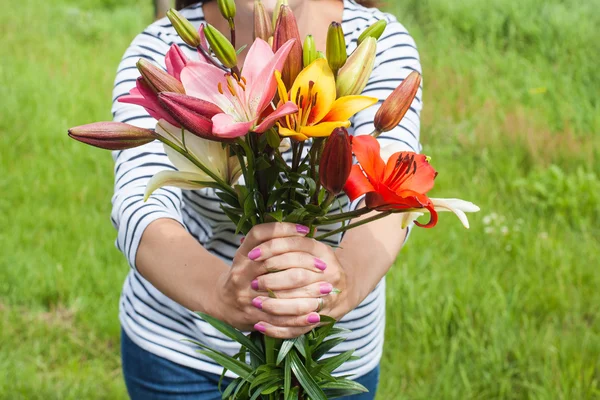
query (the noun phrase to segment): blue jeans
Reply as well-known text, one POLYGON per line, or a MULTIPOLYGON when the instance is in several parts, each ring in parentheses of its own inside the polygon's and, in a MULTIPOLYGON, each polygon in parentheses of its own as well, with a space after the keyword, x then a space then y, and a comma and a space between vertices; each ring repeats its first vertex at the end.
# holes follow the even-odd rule
MULTIPOLYGON (((122 329, 121 334, 121 347, 123 374, 129 395, 132 400, 221 400, 221 395, 218 388, 219 375, 214 374, 190 368, 170 361, 147 351, 135 344, 122 329)), ((366 387, 370 392, 362 394, 341 398, 341 400, 374 400, 379 378, 379 366, 356 380, 366 387)), ((229 382, 224 380, 222 388, 224 389, 229 382)))

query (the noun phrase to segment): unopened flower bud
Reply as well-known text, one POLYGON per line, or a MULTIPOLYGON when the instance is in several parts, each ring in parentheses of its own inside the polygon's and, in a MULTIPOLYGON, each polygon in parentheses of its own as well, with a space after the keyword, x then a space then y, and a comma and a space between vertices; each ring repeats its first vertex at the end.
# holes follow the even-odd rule
POLYGON ((327 190, 334 195, 341 192, 350 174, 352 166, 352 153, 350 139, 346 128, 336 128, 328 138, 321 157, 319 167, 319 174, 321 185, 327 190))
POLYGON ((288 1, 286 0, 277 0, 276 4, 273 10, 272 21, 272 25, 273 29, 275 29, 280 13, 282 5, 288 5, 288 1))
POLYGON ((362 32, 358 39, 357 45, 360 45, 366 38, 371 37, 375 39, 379 39, 383 33, 387 25, 387 21, 383 20, 379 20, 370 26, 362 32))
POLYGON ((151 142, 157 138, 153 131, 118 122, 99 122, 75 127, 69 129, 68 134, 71 138, 86 144, 96 147, 109 150, 122 150, 137 147, 151 142))
POLYGON ((296 20, 290 7, 282 4, 276 27, 274 31, 273 44, 273 51, 277 51, 281 47, 289 40, 295 40, 282 69, 282 80, 287 88, 291 88, 293 83, 303 67, 303 60, 302 41, 298 29, 296 20))
POLYGON ((224 35, 211 25, 207 24, 204 29, 204 33, 209 44, 216 57, 220 60, 223 65, 228 68, 233 68, 237 66, 237 55, 235 49, 229 40, 224 35))
POLYGON ((317 51, 317 59, 326 59, 326 58, 325 54, 321 51, 317 51))
POLYGON ((344 66, 339 70, 336 82, 337 96, 339 97, 351 95, 360 95, 366 86, 374 67, 377 46, 376 39, 368 36, 350 56, 344 66))
POLYGON ((259 38, 264 40, 268 42, 270 37, 272 37, 273 33, 273 25, 265 8, 261 0, 255 0, 254 5, 254 39, 259 38))
POLYGON ((157 93, 162 92, 168 92, 185 93, 182 83, 165 71, 145 59, 139 59, 136 65, 144 80, 153 91, 157 93))
POLYGON ((200 38, 198 32, 190 22, 177 11, 175 9, 171 9, 167 12, 167 16, 174 28, 185 43, 195 48, 200 45, 200 38))
POLYGON ((314 39, 312 35, 308 35, 305 39, 303 47, 303 64, 305 68, 317 59, 317 54, 316 47, 314 39))
POLYGON ((374 119, 375 131, 375 136, 378 136, 380 133, 389 131, 395 128, 400 122, 410 107, 416 95, 420 85, 421 80, 421 76, 418 72, 413 71, 403 81, 390 95, 382 104, 376 114, 374 119))
POLYGON ((158 99, 163 109, 167 111, 178 123, 187 130, 200 137, 215 140, 215 138, 212 134, 212 123, 211 118, 215 115, 223 112, 219 107, 209 102, 190 96, 180 94, 163 92, 158 95, 158 99))
POLYGON ((236 14, 236 8, 235 1, 233 0, 217 0, 218 7, 221 14, 226 20, 230 21, 234 19, 236 14))
POLYGON ((326 46, 326 57, 330 67, 334 74, 345 64, 347 57, 345 39, 341 24, 333 21, 328 30, 326 46))

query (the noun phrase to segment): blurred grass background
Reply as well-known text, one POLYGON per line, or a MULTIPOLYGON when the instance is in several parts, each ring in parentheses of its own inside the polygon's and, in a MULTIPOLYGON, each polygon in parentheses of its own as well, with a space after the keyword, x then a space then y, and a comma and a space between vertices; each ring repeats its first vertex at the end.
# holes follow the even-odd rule
MULTIPOLYGON (((388 6, 416 38, 424 65, 425 99, 422 134, 425 150, 439 171, 434 197, 462 197, 481 205, 482 212, 471 218, 472 230, 464 231, 453 217, 444 215, 435 231, 415 231, 389 276, 387 338, 379 399, 600 399, 600 252, 598 243, 600 214, 600 101, 600 40, 600 0, 460 0, 389 0, 388 6)), ((117 64, 129 41, 153 20, 150 0, 1 0, 0 31, 2 37, 0 73, 0 347, 0 399, 126 399, 119 358, 118 297, 128 266, 112 244, 115 234, 109 220, 113 164, 109 154, 66 139, 67 127, 109 118, 112 84, 117 64)))

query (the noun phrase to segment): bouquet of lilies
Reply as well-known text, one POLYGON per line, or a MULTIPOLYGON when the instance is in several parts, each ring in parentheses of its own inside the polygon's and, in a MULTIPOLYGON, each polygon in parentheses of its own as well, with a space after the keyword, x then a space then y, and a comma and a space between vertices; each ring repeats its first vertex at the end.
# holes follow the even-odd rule
MULTIPOLYGON (((326 54, 317 51, 311 35, 302 41, 291 9, 283 2, 271 18, 259 0, 255 1, 255 39, 242 66, 238 65, 238 55, 242 50, 235 47, 234 0, 219 0, 219 7, 231 30, 229 39, 210 25, 202 25, 198 31, 176 10, 169 11, 168 16, 181 38, 199 51, 197 59, 189 60, 177 45, 172 45, 165 58, 166 71, 141 58, 137 64, 140 74, 134 89, 118 101, 140 105, 158 121, 153 131, 117 122, 100 122, 71 128, 68 135, 83 143, 109 150, 123 150, 159 140, 177 171, 162 171, 153 176, 147 184, 146 199, 160 186, 174 186, 189 190, 213 187, 222 202, 221 208, 241 233, 246 234, 257 224, 279 221, 301 224, 309 228, 309 236, 319 240, 394 213, 402 213, 402 229, 414 221, 416 225, 429 228, 437 224, 437 211, 453 211, 468 229, 465 212, 479 211, 477 205, 457 199, 438 199, 427 197, 437 174, 425 155, 379 147, 377 136, 396 127, 412 103, 420 84, 420 74, 412 72, 381 105, 376 115, 372 135, 350 136, 347 131, 354 114, 377 103, 377 99, 361 95, 373 70, 377 41, 387 25, 381 20, 363 32, 354 51, 348 56, 340 23, 332 23, 328 31, 326 54), (329 213, 342 191, 353 201, 364 195, 365 207, 347 212, 329 213), (334 228, 317 236, 315 228, 329 225, 334 228), (423 214, 429 214, 429 221, 423 224, 415 220, 423 214), (352 219, 368 213, 374 214, 352 224, 352 219), (291 163, 285 162, 283 154, 291 152, 291 163)), ((241 351, 232 357, 198 343, 201 352, 238 376, 223 390, 223 399, 327 399, 365 392, 365 388, 349 379, 331 375, 337 368, 352 358, 352 351, 323 359, 327 352, 343 341, 344 330, 335 326, 332 318, 321 315, 321 326, 296 339, 283 340, 267 337, 258 332, 245 334, 208 315, 202 314, 204 319, 225 335, 240 343, 241 351)))

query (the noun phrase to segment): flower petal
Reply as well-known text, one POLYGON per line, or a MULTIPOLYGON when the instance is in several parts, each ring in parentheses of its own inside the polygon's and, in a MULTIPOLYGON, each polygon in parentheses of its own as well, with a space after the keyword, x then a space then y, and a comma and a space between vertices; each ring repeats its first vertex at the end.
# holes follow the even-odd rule
POLYGON ((254 124, 254 121, 248 121, 238 122, 230 115, 225 113, 221 113, 212 117, 213 127, 213 135, 218 136, 222 138, 234 138, 246 135, 250 130, 254 124))
POLYGON ((406 228, 409 224, 416 220, 421 216, 425 214, 422 212, 412 212, 408 211, 410 212, 405 212, 401 213, 402 218, 401 223, 401 227, 402 229, 406 228))
POLYGON ((220 82, 225 89, 227 84, 224 72, 220 69, 212 65, 202 61, 190 61, 181 72, 181 81, 184 87, 186 94, 215 104, 224 110, 230 107, 229 100, 218 91, 218 85, 220 82))
MULTIPOLYGON (((247 80, 248 85, 247 98, 250 111, 253 115, 259 115, 272 100, 277 90, 277 82, 275 78, 275 71, 281 71, 288 55, 295 41, 291 40, 283 45, 276 53, 268 58, 248 59, 244 62, 246 66, 249 62, 263 67, 259 70, 256 68, 251 69, 252 77, 244 76, 247 80), (265 65, 265 59, 269 61, 265 65)), ((252 57, 266 57, 259 53, 266 53, 258 47, 252 57)), ((258 39, 254 42, 264 42, 260 46, 269 45, 261 39, 258 39)))
POLYGON ((411 152, 394 153, 389 159, 386 165, 385 172, 385 179, 392 190, 410 190, 422 193, 426 193, 432 189, 434 185, 434 180, 437 174, 434 168, 429 164, 427 156, 411 152), (398 168, 397 163, 400 156, 404 159, 408 159, 407 163, 411 163, 412 165, 404 164, 408 170, 405 176, 400 179, 396 179, 393 183, 388 179, 396 173, 398 168))
POLYGON ((366 193, 374 191, 375 189, 364 174, 359 165, 353 165, 349 176, 344 187, 344 191, 351 201, 353 201, 362 195, 366 193))
POLYGON ((468 219, 465 212, 476 212, 480 211, 480 208, 474 204, 470 202, 458 199, 452 199, 430 198, 431 201, 436 211, 450 211, 454 213, 459 219, 465 228, 469 229, 469 224, 468 219))
POLYGON ((290 92, 291 100, 295 102, 299 91, 300 96, 302 96, 305 104, 298 104, 301 109, 308 105, 309 99, 308 93, 310 82, 313 82, 312 94, 317 93, 317 99, 315 104, 311 109, 307 124, 310 125, 321 121, 327 115, 335 101, 336 95, 336 88, 334 76, 326 60, 324 59, 318 59, 302 70, 294 82, 290 92))
POLYGON ((327 137, 337 128, 342 127, 347 128, 351 125, 350 121, 346 120, 347 121, 338 121, 324 122, 311 126, 302 126, 300 132, 306 136, 311 137, 327 137))
POLYGON ((190 172, 170 171, 165 170, 157 173, 148 181, 144 195, 144 201, 146 201, 153 192, 159 188, 165 186, 173 186, 185 189, 199 189, 207 186, 202 184, 202 182, 212 181, 210 178, 206 179, 208 177, 190 172))
POLYGON ((254 132, 260 133, 264 132, 275 124, 277 120, 287 115, 295 113, 298 111, 298 107, 292 102, 288 102, 282 105, 281 105, 264 119, 254 130, 254 132))
POLYGON ((248 52, 241 72, 248 82, 252 82, 256 80, 268 62, 273 58, 274 54, 270 45, 265 41, 259 38, 257 38, 251 46, 248 52))
POLYGON ((142 77, 138 77, 136 81, 136 88, 132 89, 128 95, 123 96, 118 99, 118 102, 132 104, 142 106, 149 114, 151 116, 157 120, 164 119, 168 121, 172 124, 179 125, 168 112, 162 108, 158 100, 157 94, 155 93, 149 88, 145 84, 142 77))
POLYGON ((367 135, 361 135, 352 137, 352 149, 359 163, 366 174, 373 183, 383 181, 385 165, 380 155, 380 144, 374 137, 367 135))
POLYGON ((165 63, 167 68, 167 72, 178 80, 180 80, 180 75, 182 70, 190 60, 184 55, 180 47, 176 44, 172 44, 170 48, 165 57, 165 63))
POLYGON ((307 136, 293 130, 283 127, 279 124, 278 133, 282 136, 286 137, 290 137, 296 140, 301 141, 307 140, 308 138, 307 136))
POLYGON ((362 110, 369 107, 377 102, 379 99, 372 97, 357 95, 347 96, 338 98, 333 104, 329 112, 321 121, 341 121, 350 119, 353 115, 362 110))

